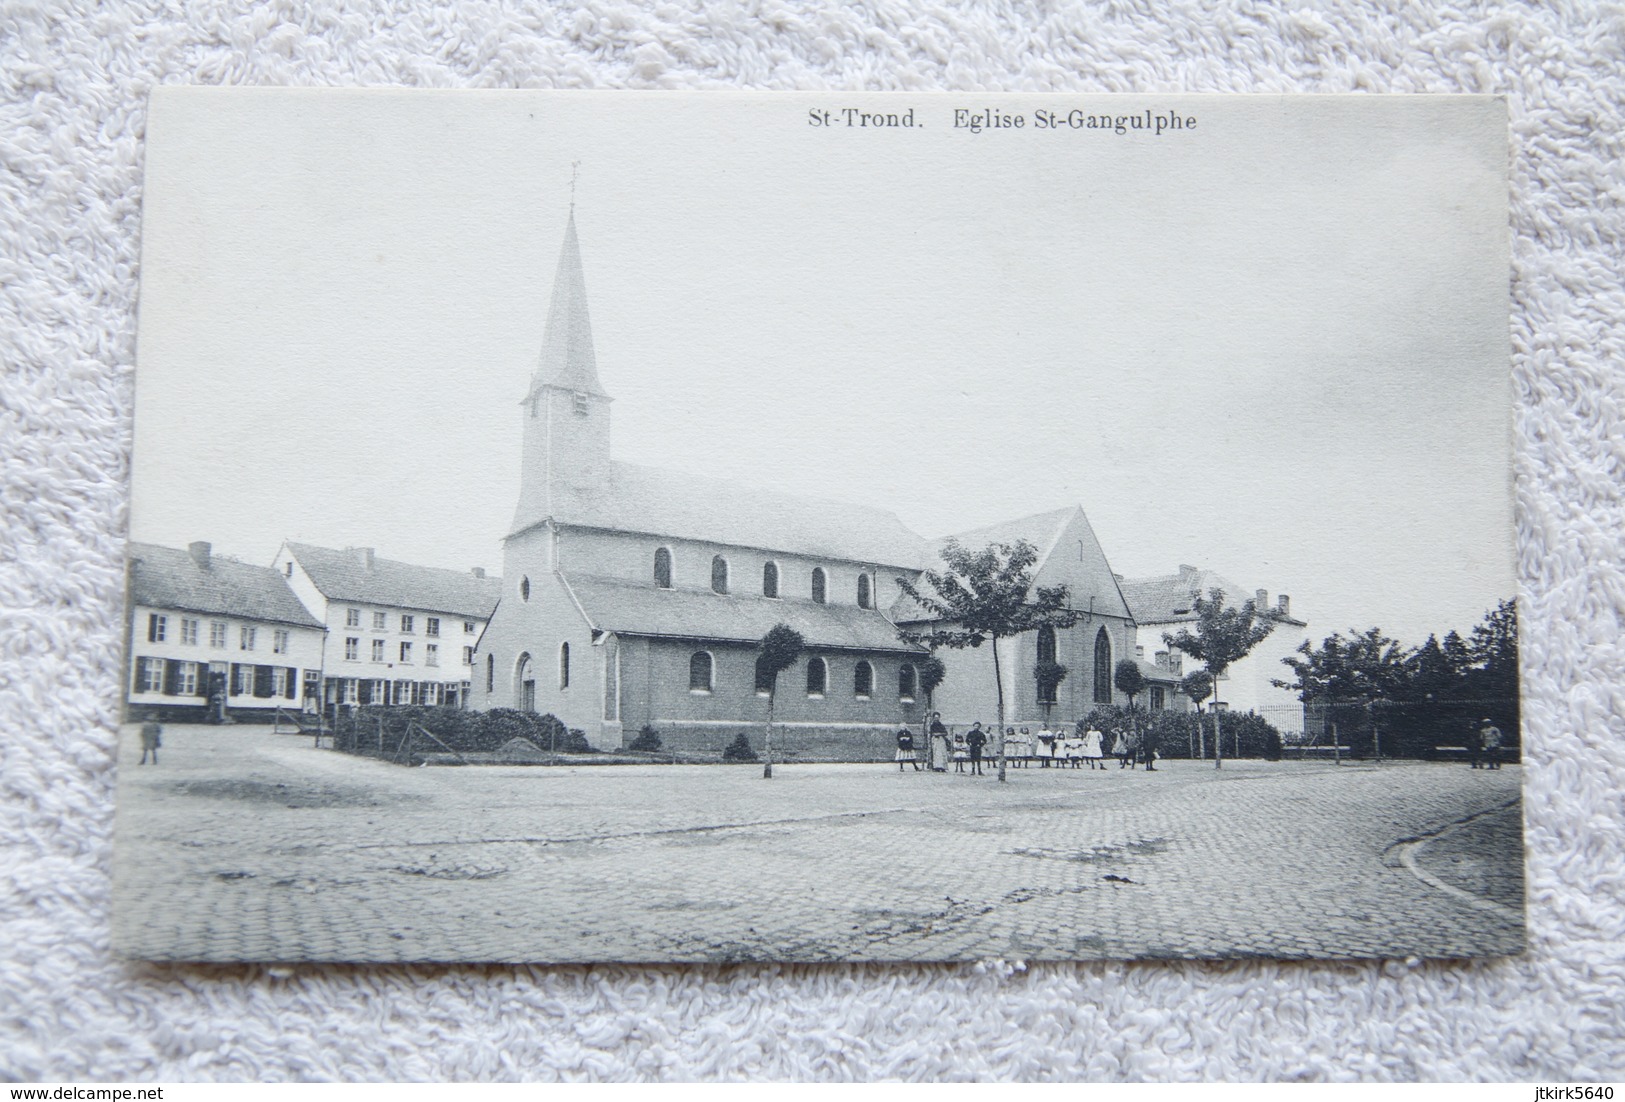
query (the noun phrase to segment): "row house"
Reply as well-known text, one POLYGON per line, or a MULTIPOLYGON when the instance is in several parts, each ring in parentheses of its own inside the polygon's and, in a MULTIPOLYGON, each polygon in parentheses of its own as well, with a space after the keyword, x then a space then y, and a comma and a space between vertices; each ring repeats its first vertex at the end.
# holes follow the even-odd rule
POLYGON ((371 547, 335 549, 288 541, 281 546, 272 568, 326 630, 320 705, 334 705, 399 704, 463 707, 468 702, 474 649, 496 605, 502 582, 478 568, 468 572, 421 566, 380 558, 371 547))
POLYGON ((296 597, 278 570, 213 555, 211 544, 199 540, 184 550, 137 542, 129 543, 127 560, 129 604, 127 716, 154 714, 174 722, 273 717, 277 708, 296 709, 312 706, 320 693, 324 627, 296 597))

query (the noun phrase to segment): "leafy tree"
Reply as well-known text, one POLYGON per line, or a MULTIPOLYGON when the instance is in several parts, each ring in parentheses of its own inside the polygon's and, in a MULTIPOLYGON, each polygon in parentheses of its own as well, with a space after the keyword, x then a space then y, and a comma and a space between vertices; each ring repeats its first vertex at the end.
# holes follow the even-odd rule
POLYGON ((1205 758, 1205 734, 1200 721, 1200 705, 1213 691, 1215 682, 1211 674, 1206 669, 1198 669, 1184 675, 1181 681, 1181 689, 1198 707, 1196 727, 1196 740, 1199 744, 1197 757, 1205 758))
POLYGON ((805 637, 782 622, 769 629, 761 641, 757 667, 767 676, 769 686, 767 732, 764 750, 764 778, 772 778, 772 735, 778 676, 796 662, 805 647, 805 637))
POLYGON ((1058 687, 1066 678, 1069 671, 1065 665, 1047 658, 1036 663, 1034 670, 1034 677, 1037 684, 1038 698, 1045 710, 1046 717, 1056 698, 1058 687))
POLYGON ((1486 614, 1482 622, 1474 627, 1465 648, 1470 665, 1463 675, 1463 693, 1472 699, 1491 702, 1484 704, 1481 710, 1495 721, 1504 731, 1517 732, 1519 719, 1519 634, 1515 600, 1508 599, 1486 614))
POLYGON ((1129 718, 1131 730, 1138 734, 1139 726, 1135 717, 1135 702, 1139 694, 1147 688, 1146 680, 1136 661, 1128 657, 1118 660, 1114 670, 1113 681, 1115 688, 1129 698, 1129 718))
POLYGON ((934 691, 944 681, 946 674, 946 668, 943 662, 933 654, 916 663, 917 685, 926 698, 926 713, 928 718, 934 706, 934 691))
MULTIPOLYGON (((1223 676, 1230 666, 1244 657, 1274 629, 1274 620, 1267 611, 1260 612, 1254 599, 1248 599, 1239 607, 1225 607, 1223 590, 1213 588, 1207 598, 1197 595, 1193 603, 1197 618, 1195 634, 1184 628, 1177 633, 1163 633, 1165 643, 1203 662, 1216 681, 1223 676)), ((1215 768, 1222 767, 1221 722, 1215 700, 1215 768)))
POLYGON ((1002 783, 1006 778, 1006 760, 1003 736, 1003 684, 998 659, 998 640, 1049 626, 1058 630, 1074 626, 1087 613, 1066 607, 1070 596, 1068 586, 1033 587, 1033 569, 1039 553, 1029 541, 993 543, 975 552, 950 539, 940 552, 947 570, 925 570, 919 588, 909 578, 897 578, 901 591, 946 626, 926 631, 900 631, 902 639, 933 648, 941 645, 957 650, 990 641, 995 675, 997 720, 994 737, 998 746, 998 776, 1002 783))

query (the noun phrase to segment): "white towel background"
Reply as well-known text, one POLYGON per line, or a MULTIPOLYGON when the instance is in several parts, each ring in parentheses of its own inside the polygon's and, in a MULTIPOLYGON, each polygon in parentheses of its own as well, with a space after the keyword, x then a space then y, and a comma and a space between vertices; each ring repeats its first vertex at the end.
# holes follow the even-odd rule
POLYGON ((1625 607, 1621 497, 1625 476, 1625 147, 1625 8, 1600 4, 1173 3, 798 4, 776 0, 696 6, 602 0, 571 10, 481 2, 341 4, 0 0, 0 734, 0 1077, 13 1079, 552 1078, 556 1077, 1454 1079, 1625 1079, 1625 607), (162 83, 560 87, 1166 91, 1493 92, 1509 96, 1512 132, 1513 311, 1525 676, 1530 953, 1506 962, 902 967, 215 968, 124 966, 110 957, 107 926, 115 703, 120 689, 121 557, 126 518, 146 93, 162 83))

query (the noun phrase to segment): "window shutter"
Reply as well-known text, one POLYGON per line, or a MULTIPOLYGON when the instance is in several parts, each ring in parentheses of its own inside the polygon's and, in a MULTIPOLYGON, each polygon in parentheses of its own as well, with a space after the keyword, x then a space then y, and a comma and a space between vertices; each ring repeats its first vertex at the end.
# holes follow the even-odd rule
POLYGON ((195 663, 196 675, 194 689, 194 695, 204 698, 208 698, 209 692, 208 684, 210 676, 209 667, 206 663, 195 663))
POLYGON ((132 693, 141 692, 144 684, 147 659, 143 657, 137 657, 133 664, 133 676, 131 688, 132 693))
POLYGON ((286 670, 286 676, 285 697, 291 700, 296 698, 298 679, 298 672, 297 668, 289 667, 286 670))
POLYGON ((272 696, 271 673, 271 667, 257 664, 254 668, 254 696, 262 698, 268 698, 272 696))
POLYGON ((163 662, 163 677, 162 681, 163 693, 170 696, 177 695, 178 691, 177 687, 179 671, 179 662, 158 659, 156 661, 163 662))

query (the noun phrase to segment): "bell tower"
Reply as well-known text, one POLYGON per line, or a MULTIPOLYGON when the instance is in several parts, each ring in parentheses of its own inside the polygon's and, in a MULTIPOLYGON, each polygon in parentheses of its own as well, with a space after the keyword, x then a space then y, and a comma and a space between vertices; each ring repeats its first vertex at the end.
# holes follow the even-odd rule
POLYGON ((558 492, 589 490, 608 477, 610 457, 610 399, 599 382, 572 199, 570 213, 557 266, 539 359, 521 409, 524 425, 520 498, 511 530, 516 532, 552 515, 558 492))

